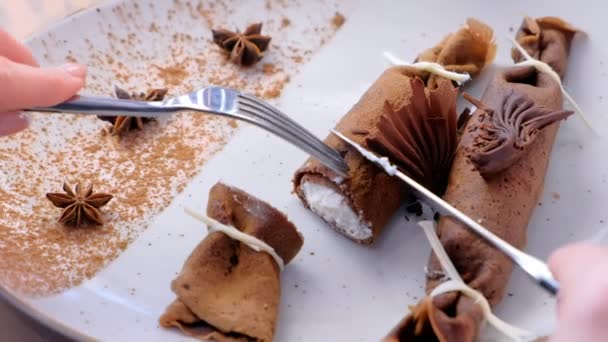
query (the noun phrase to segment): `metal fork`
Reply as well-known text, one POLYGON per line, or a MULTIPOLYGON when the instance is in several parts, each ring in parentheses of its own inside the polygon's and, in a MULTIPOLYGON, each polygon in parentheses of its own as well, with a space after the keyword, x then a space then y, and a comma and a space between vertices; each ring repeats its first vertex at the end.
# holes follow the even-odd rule
POLYGON ((342 176, 346 176, 348 168, 339 154, 303 127, 269 104, 253 96, 232 89, 219 87, 207 87, 187 94, 162 101, 148 102, 92 96, 77 96, 56 106, 31 108, 25 111, 48 112, 54 112, 114 116, 163 117, 170 113, 182 111, 196 111, 219 115, 247 122, 278 136, 298 147, 324 164, 342 176))

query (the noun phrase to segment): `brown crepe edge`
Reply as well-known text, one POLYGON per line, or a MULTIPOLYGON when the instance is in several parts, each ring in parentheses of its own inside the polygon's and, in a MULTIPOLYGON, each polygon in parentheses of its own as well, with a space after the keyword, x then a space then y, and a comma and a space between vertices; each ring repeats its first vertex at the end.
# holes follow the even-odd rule
MULTIPOLYGON (((494 33, 491 27, 480 21, 474 18, 468 18, 466 22, 455 32, 448 35, 438 44, 420 54, 416 61, 426 61, 439 63, 447 70, 462 73, 467 73, 473 77, 477 76, 483 69, 493 61, 496 55, 497 47, 495 43, 494 33), (467 55, 468 63, 462 64, 459 56, 464 50, 467 55)), ((430 75, 426 83, 429 88, 435 88, 441 77, 436 75, 430 75)))
POLYGON ((472 342, 478 334, 477 327, 474 322, 483 319, 483 313, 479 306, 469 298, 452 292, 451 296, 458 296, 465 302, 468 309, 467 314, 459 317, 450 317, 443 311, 447 308, 438 308, 432 297, 424 297, 418 304, 409 307, 410 313, 406 316, 384 337, 383 342, 396 342, 408 340, 410 336, 415 336, 425 341, 432 340, 437 340, 441 342, 457 341, 458 342, 472 342), (436 332, 449 331, 447 335, 442 334, 438 336, 436 332), (443 330, 440 327, 441 322, 448 323, 443 325, 443 330))
MULTIPOLYGON (((189 283, 187 278, 182 279, 188 265, 203 265, 199 270, 212 270, 210 277, 217 276, 217 271, 229 266, 218 264, 219 260, 204 258, 211 253, 218 258, 214 251, 219 246, 238 246, 242 251, 237 253, 237 263, 234 267, 240 269, 241 279, 251 279, 250 269, 238 264, 243 257, 260 255, 265 257, 265 265, 267 274, 265 278, 275 274, 279 292, 275 294, 277 305, 280 298, 280 271, 275 261, 264 252, 255 252, 239 241, 233 240, 219 231, 207 235, 195 248, 186 261, 181 273, 172 283, 172 288, 178 296, 167 308, 164 314, 160 317, 159 322, 163 327, 178 327, 184 334, 201 339, 212 339, 218 341, 271 341, 278 314, 278 306, 274 308, 269 321, 263 324, 269 324, 269 333, 263 333, 265 328, 255 329, 262 335, 258 335, 252 331, 240 331, 252 325, 239 323, 236 319, 229 323, 232 329, 223 329, 227 321, 225 314, 218 316, 208 311, 203 315, 204 319, 198 316, 180 295, 183 286, 189 290, 191 286, 219 291, 213 283, 222 284, 228 279, 218 279, 219 282, 209 281, 189 283), (212 324, 216 316, 220 319, 220 325, 212 324), (215 263, 215 266, 204 266, 209 263, 215 263)), ((239 189, 218 182, 210 191, 208 206, 208 216, 258 238, 275 248, 275 252, 281 256, 286 264, 296 255, 303 243, 302 236, 284 214, 269 204, 239 189), (268 226, 277 229, 270 232, 264 236, 264 232, 268 226), (281 245, 283 240, 288 244, 287 251, 281 245)), ((236 296, 242 296, 242 292, 231 290, 236 296)), ((191 274, 197 274, 197 269, 190 269, 191 274)), ((192 301, 192 294, 188 293, 187 300, 192 301)), ((217 303, 226 302, 227 297, 217 303)), ((225 308, 230 312, 233 308, 225 308)), ((266 313, 259 317, 267 317, 266 313)), ((263 299, 270 294, 264 294, 263 299)), ((247 264, 251 264, 251 258, 247 264)))
POLYGON ((231 200, 237 203, 232 207, 238 209, 233 211, 232 217, 226 216, 225 208, 220 208, 212 207, 215 199, 209 198, 207 210, 209 216, 224 224, 232 226, 263 241, 272 247, 275 251, 283 260, 286 266, 292 260, 302 247, 304 239, 303 236, 285 214, 267 202, 256 197, 236 187, 228 185, 222 182, 218 182, 211 188, 210 193, 222 191, 231 195, 231 200), (288 233, 279 235, 266 233, 266 230, 262 229, 258 232, 251 232, 243 231, 241 227, 236 227, 233 222, 239 208, 242 207, 251 214, 251 217, 256 216, 244 207, 259 204, 267 211, 265 215, 272 216, 265 218, 271 223, 278 220, 290 229, 284 229, 288 233))
POLYGON ((188 336, 202 340, 213 340, 219 342, 246 342, 250 341, 250 337, 245 335, 237 334, 230 335, 230 332, 221 331, 199 318, 182 302, 176 298, 167 308, 164 313, 159 319, 159 324, 165 328, 177 328, 183 333, 188 336))

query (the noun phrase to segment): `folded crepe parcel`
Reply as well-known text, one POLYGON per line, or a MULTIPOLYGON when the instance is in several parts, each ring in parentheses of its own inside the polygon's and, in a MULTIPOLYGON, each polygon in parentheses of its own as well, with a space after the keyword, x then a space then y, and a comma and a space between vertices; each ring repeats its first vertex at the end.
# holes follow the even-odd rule
MULTIPOLYGON (((541 73, 532 67, 513 66, 499 73, 488 86, 480 102, 470 98, 477 108, 467 123, 453 162, 444 199, 471 217, 478 220, 495 234, 518 248, 525 247, 527 226, 541 193, 551 151, 559 125, 559 121, 572 113, 562 110, 562 91, 558 82, 545 73, 541 73)), ((428 296, 411 309, 411 313, 390 332, 384 341, 442 341, 467 342, 475 340, 484 321, 484 316, 479 305, 459 292, 448 292, 432 298, 428 296)), ((512 270, 512 262, 498 250, 486 244, 458 222, 448 217, 441 217, 437 232, 442 245, 464 281, 472 288, 482 293, 492 307, 502 301, 512 270)), ((530 55, 548 64, 563 78, 566 67, 571 41, 577 30, 559 18, 545 17, 536 19, 526 18, 517 34, 516 39, 530 55)), ((431 256, 427 278, 427 294, 441 283, 441 266, 435 256, 431 256)), ((514 51, 514 62, 522 62, 522 56, 514 51)))
MULTIPOLYGON (((450 165, 455 145, 455 135, 452 131, 452 124, 456 119, 456 90, 452 87, 451 82, 436 75, 407 66, 396 66, 386 70, 336 126, 337 130, 365 148, 384 147, 381 152, 396 152, 381 139, 386 135, 381 131, 394 124, 399 124, 400 116, 414 114, 407 124, 401 122, 401 126, 431 126, 430 131, 419 131, 417 136, 408 137, 408 141, 397 142, 396 146, 409 144, 415 147, 409 154, 390 156, 401 159, 401 166, 419 164, 414 168, 403 168, 428 186, 435 183, 427 181, 437 175, 428 171, 428 163, 439 163, 435 160, 429 160, 424 166, 415 160, 422 158, 427 161, 423 150, 416 149, 419 144, 412 140, 432 133, 438 146, 432 144, 425 147, 436 148, 442 163, 447 159, 450 165), (427 92, 437 90, 432 101, 424 96, 427 92), (430 106, 442 113, 427 110, 430 106), (412 82, 416 77, 423 81, 418 83, 412 82), (420 110, 414 106, 419 105, 425 107, 420 110), (429 125, 433 119, 436 126, 429 125)), ((404 187, 400 181, 386 174, 335 136, 330 135, 324 141, 340 153, 349 167, 348 177, 344 179, 313 158, 308 159, 294 174, 294 190, 306 207, 322 217, 327 223, 340 233, 359 243, 371 244, 404 200, 406 195, 404 187)), ((494 58, 496 49, 493 39, 493 31, 486 25, 474 19, 470 19, 456 32, 449 35, 436 46, 420 54, 416 61, 437 62, 450 71, 466 72, 475 77, 494 58)))
MULTIPOLYGON (((180 274, 170 285, 177 297, 158 320, 163 327, 177 327, 186 334, 202 340, 229 341, 249 341, 267 342, 273 340, 277 318, 281 290, 280 283, 280 270, 275 260, 268 253, 255 251, 244 244, 229 237, 221 232, 212 232, 196 247, 185 263, 180 274)), ((208 216, 226 225, 232 226, 244 233, 255 237, 269 244, 286 264, 291 261, 302 247, 303 238, 286 216, 268 204, 236 188, 218 183, 210 190, 207 212, 208 216)))

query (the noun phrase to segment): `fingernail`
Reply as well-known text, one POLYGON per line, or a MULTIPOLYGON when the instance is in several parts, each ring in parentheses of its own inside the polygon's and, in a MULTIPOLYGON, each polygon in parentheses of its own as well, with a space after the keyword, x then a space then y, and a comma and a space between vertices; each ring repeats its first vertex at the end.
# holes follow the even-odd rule
POLYGON ((9 135, 20 131, 27 128, 29 125, 29 117, 22 113, 14 112, 9 113, 0 113, 0 136, 9 135))
POLYGON ((86 74, 86 66, 74 63, 66 63, 68 64, 61 65, 60 68, 62 69, 72 76, 79 78, 83 78, 86 74))

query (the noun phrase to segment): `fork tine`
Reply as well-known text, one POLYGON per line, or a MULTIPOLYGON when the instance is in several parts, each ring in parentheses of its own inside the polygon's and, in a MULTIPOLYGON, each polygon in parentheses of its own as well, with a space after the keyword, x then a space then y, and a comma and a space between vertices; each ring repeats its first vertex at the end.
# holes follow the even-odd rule
POLYGON ((295 133, 287 127, 270 119, 257 111, 241 107, 240 112, 253 119, 253 123, 269 131, 290 142, 300 148, 304 150, 309 154, 323 161, 331 162, 331 168, 338 171, 344 176, 348 168, 342 159, 335 154, 331 153, 333 150, 320 149, 312 144, 305 138, 295 133))
POLYGON ((243 111, 246 115, 239 116, 240 119, 255 125, 266 130, 300 148, 309 154, 313 156, 329 167, 341 176, 346 177, 348 168, 343 161, 337 161, 330 156, 322 152, 316 151, 310 144, 305 143, 294 135, 289 133, 284 129, 272 124, 267 120, 255 120, 255 113, 244 110, 243 111), (249 115, 252 117, 243 118, 249 115))
POLYGON ((303 127, 270 105, 253 97, 242 95, 239 98, 239 105, 242 105, 241 108, 248 108, 250 113, 253 112, 261 119, 273 124, 277 124, 284 129, 289 131, 305 143, 312 145, 316 150, 327 155, 331 158, 340 163, 344 163, 342 159, 336 151, 332 149, 303 127))
POLYGON ((293 126, 286 123, 281 120, 277 120, 273 117, 269 117, 267 113, 256 108, 243 105, 240 109, 241 111, 245 111, 250 115, 254 116, 270 125, 278 126, 281 130, 291 134, 301 144, 305 144, 311 147, 316 153, 311 153, 315 156, 321 154, 328 158, 332 159, 335 163, 343 165, 344 164, 342 159, 337 152, 320 142, 317 138, 306 135, 300 134, 299 130, 295 129, 293 126))
POLYGON ((336 152, 326 146, 317 143, 317 140, 301 134, 300 132, 288 124, 269 116, 265 112, 253 107, 246 105, 240 106, 240 111, 245 112, 249 115, 254 117, 266 123, 277 127, 293 136, 300 144, 306 144, 318 154, 322 154, 338 163, 342 163, 342 160, 336 152))
POLYGON ((318 149, 300 136, 287 129, 283 126, 277 125, 276 123, 260 114, 247 108, 240 108, 240 111, 246 115, 239 116, 240 119, 248 122, 266 130, 280 137, 303 150, 318 159, 337 173, 342 176, 347 176, 346 171, 347 173, 348 168, 344 161, 341 159, 336 160, 335 156, 318 149), (242 118, 248 116, 248 118, 242 118))
POLYGON ((267 113, 278 120, 287 124, 295 129, 302 134, 310 138, 317 144, 326 148, 328 147, 324 144, 315 136, 309 131, 280 111, 274 107, 265 102, 250 95, 240 94, 239 97, 240 102, 255 107, 260 111, 267 113))

